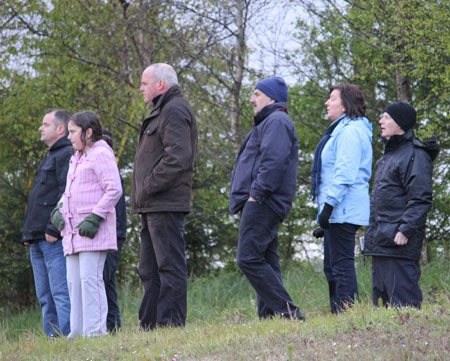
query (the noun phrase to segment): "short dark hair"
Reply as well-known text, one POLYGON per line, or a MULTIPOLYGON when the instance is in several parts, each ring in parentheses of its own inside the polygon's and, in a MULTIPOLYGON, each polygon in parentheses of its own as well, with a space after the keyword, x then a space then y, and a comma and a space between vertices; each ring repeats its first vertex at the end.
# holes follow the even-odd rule
POLYGON ((64 109, 48 109, 46 113, 46 115, 50 113, 54 113, 54 117, 55 123, 56 126, 61 125, 63 125, 65 130, 66 136, 68 133, 68 124, 69 120, 72 115, 72 113, 64 109))
POLYGON ((330 88, 330 93, 334 90, 339 90, 342 104, 346 110, 346 115, 350 118, 354 118, 361 117, 365 116, 366 106, 363 93, 360 87, 357 85, 345 83, 342 83, 335 85, 330 88))
POLYGON ((102 139, 102 127, 100 123, 99 117, 94 113, 90 111, 82 111, 74 114, 70 117, 69 121, 72 121, 74 124, 82 129, 81 137, 80 137, 83 144, 85 146, 87 145, 86 134, 87 131, 90 127, 92 130, 92 135, 91 139, 93 143, 101 139, 102 139))

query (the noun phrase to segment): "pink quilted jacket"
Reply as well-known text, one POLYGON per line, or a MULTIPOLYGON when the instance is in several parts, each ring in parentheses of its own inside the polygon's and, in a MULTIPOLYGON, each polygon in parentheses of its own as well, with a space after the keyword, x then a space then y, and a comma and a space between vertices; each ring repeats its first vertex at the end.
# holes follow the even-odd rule
POLYGON ((61 233, 63 240, 64 254, 68 255, 85 251, 117 250, 116 221, 115 206, 122 193, 122 189, 117 164, 112 150, 104 140, 98 140, 90 147, 84 155, 79 152, 72 156, 67 177, 66 189, 60 201, 63 205, 61 212, 65 221, 65 226, 61 233), (80 236, 76 227, 83 219, 93 212, 104 219, 101 223, 99 230, 94 239, 80 236))

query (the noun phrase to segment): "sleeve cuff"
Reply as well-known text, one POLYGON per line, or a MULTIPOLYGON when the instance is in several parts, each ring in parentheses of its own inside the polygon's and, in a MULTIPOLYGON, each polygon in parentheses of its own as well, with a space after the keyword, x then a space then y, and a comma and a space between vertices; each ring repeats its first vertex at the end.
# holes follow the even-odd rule
POLYGON ((54 230, 48 227, 47 226, 45 233, 58 239, 62 238, 61 237, 59 232, 58 231, 54 231, 54 230))
POLYGON ((325 202, 326 203, 333 207, 334 209, 338 204, 338 202, 333 198, 329 196, 327 196, 325 202))
POLYGON ((410 239, 413 234, 413 230, 409 229, 410 228, 405 225, 400 225, 400 228, 399 226, 398 231, 402 233, 409 239, 410 239))
POLYGON ((260 193, 252 191, 250 193, 250 197, 251 197, 256 200, 256 202, 260 204, 263 203, 266 198, 265 194, 264 193, 260 193))

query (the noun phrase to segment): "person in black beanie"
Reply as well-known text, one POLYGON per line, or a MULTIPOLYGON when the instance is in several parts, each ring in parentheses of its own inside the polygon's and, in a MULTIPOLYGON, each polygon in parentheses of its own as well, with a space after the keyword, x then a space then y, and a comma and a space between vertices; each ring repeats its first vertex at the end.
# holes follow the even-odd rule
POLYGON ((295 195, 298 163, 298 143, 296 129, 287 112, 288 89, 282 78, 274 76, 261 81, 256 85, 253 96, 250 101, 254 108, 254 125, 241 146, 235 165, 231 181, 230 200, 230 210, 232 214, 241 213, 237 254, 237 263, 256 291, 258 314, 260 318, 269 318, 275 315, 298 320, 305 319, 299 309, 294 303, 283 285, 279 260, 277 235, 279 226, 290 210, 295 195))
POLYGON ((432 205, 432 163, 439 151, 437 142, 433 141, 422 142, 415 137, 412 129, 416 123, 416 111, 410 104, 398 102, 387 105, 379 122, 381 129, 381 135, 385 145, 385 153, 376 165, 375 179, 371 196, 370 223, 365 232, 365 255, 372 256, 372 292, 373 304, 378 305, 380 297, 384 305, 421 307, 422 295, 418 282, 421 274, 419 262, 424 236, 426 216, 432 205))

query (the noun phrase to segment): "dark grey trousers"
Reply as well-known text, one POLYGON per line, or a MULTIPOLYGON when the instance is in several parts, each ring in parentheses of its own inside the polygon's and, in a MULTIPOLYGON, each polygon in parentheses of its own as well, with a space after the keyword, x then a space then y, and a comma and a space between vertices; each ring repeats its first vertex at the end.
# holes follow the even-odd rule
POLYGON ((257 295, 257 300, 258 314, 260 318, 270 317, 274 315, 299 319, 304 319, 298 307, 294 305, 293 301, 283 286, 278 253, 278 241, 277 237, 278 229, 282 220, 275 214, 269 206, 255 202, 247 202, 243 208, 239 232, 239 238, 237 254, 237 263, 256 291, 257 295))
POLYGON ((139 312, 140 325, 145 330, 166 326, 185 326, 187 307, 187 271, 185 255, 184 228, 184 213, 176 212, 156 212, 142 214, 141 246, 139 268, 139 273, 144 289, 144 294, 139 312))
POLYGON ((422 293, 419 284, 421 273, 419 262, 413 260, 388 257, 372 256, 372 294, 373 302, 376 306, 381 297, 383 305, 400 306, 412 306, 420 309, 422 299, 422 293))

